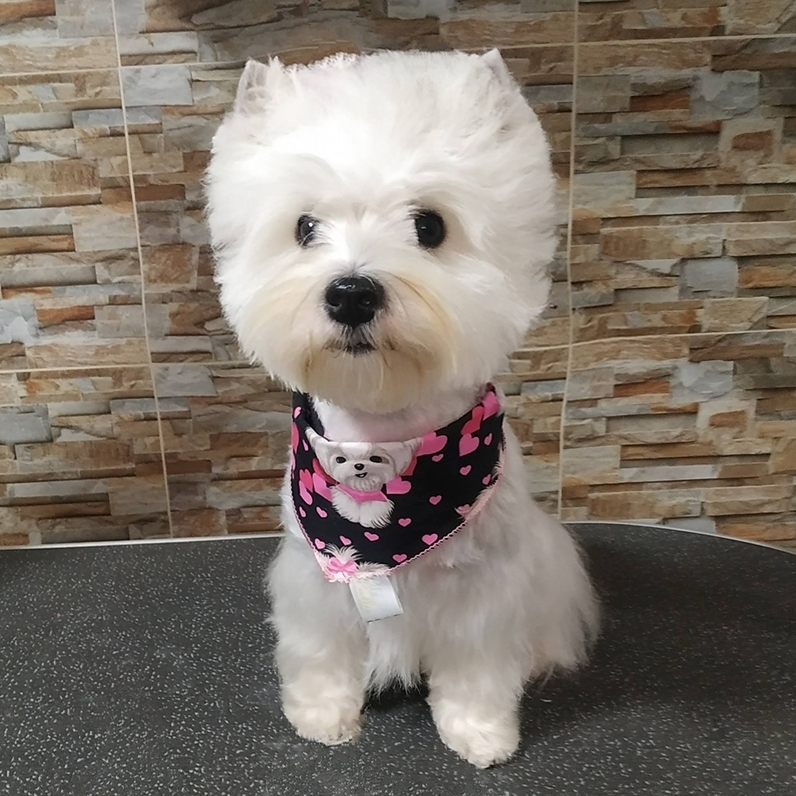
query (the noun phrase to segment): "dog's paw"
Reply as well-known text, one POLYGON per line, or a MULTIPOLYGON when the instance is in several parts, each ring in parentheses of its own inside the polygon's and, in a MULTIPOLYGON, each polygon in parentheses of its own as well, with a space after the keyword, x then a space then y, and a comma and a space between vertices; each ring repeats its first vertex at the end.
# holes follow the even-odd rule
POLYGON ((479 768, 485 768, 505 762, 516 752, 520 739, 517 719, 513 716, 507 716, 501 719, 486 719, 475 714, 466 708, 449 705, 445 707, 437 706, 434 711, 435 722, 440 736, 444 743, 468 762, 479 768))
POLYGON ((305 739, 329 745, 336 745, 356 741, 360 734, 363 718, 358 706, 342 706, 333 703, 305 704, 286 703, 283 706, 284 713, 298 734, 305 739))

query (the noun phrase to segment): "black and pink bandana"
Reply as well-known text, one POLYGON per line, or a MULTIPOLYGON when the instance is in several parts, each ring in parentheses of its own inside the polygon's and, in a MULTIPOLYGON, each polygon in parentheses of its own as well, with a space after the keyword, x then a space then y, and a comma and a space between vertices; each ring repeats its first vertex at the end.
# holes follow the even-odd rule
POLYGON ((504 448, 503 413, 495 387, 488 385, 480 402, 470 411, 445 427, 409 441, 382 443, 342 442, 327 440, 308 395, 294 394, 291 448, 291 486, 294 513, 328 581, 348 582, 353 578, 383 575, 406 564, 450 538, 484 507, 501 475, 504 448))

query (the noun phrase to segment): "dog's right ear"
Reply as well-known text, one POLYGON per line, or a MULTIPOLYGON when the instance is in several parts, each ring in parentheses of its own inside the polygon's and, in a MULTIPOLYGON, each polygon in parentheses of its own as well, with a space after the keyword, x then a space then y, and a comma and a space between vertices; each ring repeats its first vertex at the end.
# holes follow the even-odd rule
POLYGON ((234 112, 249 115, 263 112, 268 106, 279 87, 286 80, 285 67, 278 58, 272 58, 265 64, 251 59, 247 62, 240 79, 234 104, 234 112))
POLYGON ((512 88, 516 85, 498 48, 492 48, 481 56, 482 61, 493 73, 505 88, 512 88))

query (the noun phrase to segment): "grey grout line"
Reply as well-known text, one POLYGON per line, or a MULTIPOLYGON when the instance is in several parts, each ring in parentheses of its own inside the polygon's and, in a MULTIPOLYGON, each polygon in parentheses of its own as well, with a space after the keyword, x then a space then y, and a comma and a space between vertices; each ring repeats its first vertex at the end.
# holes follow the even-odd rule
POLYGON ((141 283, 141 298, 145 341, 154 402, 161 456, 161 462, 164 485, 167 517, 170 536, 174 536, 169 484, 166 462, 163 423, 160 410, 155 371, 153 365, 147 313, 146 283, 144 269, 144 261, 140 235, 140 228, 138 215, 127 117, 118 33, 115 3, 111 2, 111 9, 117 60, 117 78, 119 82, 125 143, 127 160, 129 185, 131 194, 132 210, 135 231, 141 283))
POLYGON ((12 369, 0 369, 0 375, 6 375, 36 373, 49 373, 92 371, 105 371, 110 370, 117 371, 121 368, 151 368, 153 372, 157 369, 183 365, 225 368, 230 370, 244 368, 259 369, 262 373, 266 373, 260 366, 244 360, 236 360, 222 361, 206 360, 208 361, 174 362, 142 362, 103 364, 99 365, 86 364, 82 365, 72 365, 60 367, 32 367, 12 369))
POLYGON ((717 41, 738 41, 780 39, 784 40, 796 39, 796 32, 757 34, 734 34, 714 36, 666 37, 615 39, 600 41, 576 41, 579 46, 605 46, 655 44, 665 43, 672 44, 679 42, 689 43, 717 41))
MULTIPOLYGON (((662 338, 672 339, 670 338, 723 337, 762 334, 792 333, 796 334, 796 328, 777 329, 768 328, 764 329, 735 330, 722 332, 703 331, 678 333, 667 333, 643 335, 625 335, 587 340, 573 341, 570 347, 575 348, 618 341, 635 341, 652 340, 662 338)), ((574 312, 570 317, 574 317, 574 312)))
POLYGON ((10 369, 0 369, 0 375, 6 375, 34 373, 79 372, 89 370, 94 371, 113 370, 117 370, 121 368, 144 368, 150 365, 146 362, 135 362, 131 363, 120 363, 96 365, 87 364, 83 365, 72 365, 60 367, 49 367, 41 368, 33 367, 10 369))
POLYGON ((245 360, 225 360, 221 361, 211 360, 198 360, 187 362, 134 362, 128 363, 118 362, 111 364, 103 364, 95 365, 89 364, 58 367, 53 366, 45 367, 33 367, 10 369, 0 369, 0 374, 31 373, 62 372, 72 372, 88 370, 96 371, 109 370, 117 370, 121 368, 140 368, 152 366, 154 369, 185 365, 228 368, 241 368, 246 367, 255 368, 260 367, 245 360))
POLYGON ((573 296, 571 272, 571 257, 573 233, 574 186, 577 108, 578 68, 579 45, 578 40, 578 26, 579 2, 576 0, 574 11, 573 74, 570 143, 569 182, 567 224, 566 261, 568 301, 568 337, 565 380, 560 413, 558 478, 557 501, 557 516, 561 518, 563 511, 563 492, 565 437, 565 424, 568 387, 571 375, 574 329, 573 296))

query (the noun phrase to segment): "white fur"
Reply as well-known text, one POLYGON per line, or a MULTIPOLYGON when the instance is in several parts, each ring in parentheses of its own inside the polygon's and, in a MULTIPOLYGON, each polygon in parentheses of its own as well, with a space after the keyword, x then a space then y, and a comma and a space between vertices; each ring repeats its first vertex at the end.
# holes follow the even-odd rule
MULTIPOLYGON (((545 135, 496 52, 483 57, 452 53, 385 53, 359 58, 340 56, 309 67, 248 64, 234 108, 216 135, 208 178, 209 215, 224 309, 249 354, 288 385, 312 394, 328 439, 375 444, 416 438, 463 415, 545 305, 550 285, 545 269, 555 249, 553 181, 545 135), (357 357, 342 350, 342 332, 324 313, 322 296, 332 278, 359 272, 383 283, 388 302, 365 331, 375 351, 357 357), (449 236, 439 249, 423 250, 416 242, 412 214, 421 208, 437 211, 446 221, 449 236), (295 242, 296 219, 306 212, 322 221, 318 244, 304 249, 295 242)), ((404 608, 404 615, 364 625, 344 584, 327 582, 297 525, 286 486, 283 517, 288 533, 269 575, 285 714, 303 737, 334 744, 358 737, 367 689, 428 677, 431 710, 443 741, 476 766, 487 766, 510 758, 519 741, 518 704, 525 682, 556 667, 573 668, 583 661, 597 624, 597 604, 576 548, 566 530, 532 503, 520 448, 510 431, 503 477, 483 511, 457 536, 391 576, 404 608)))

